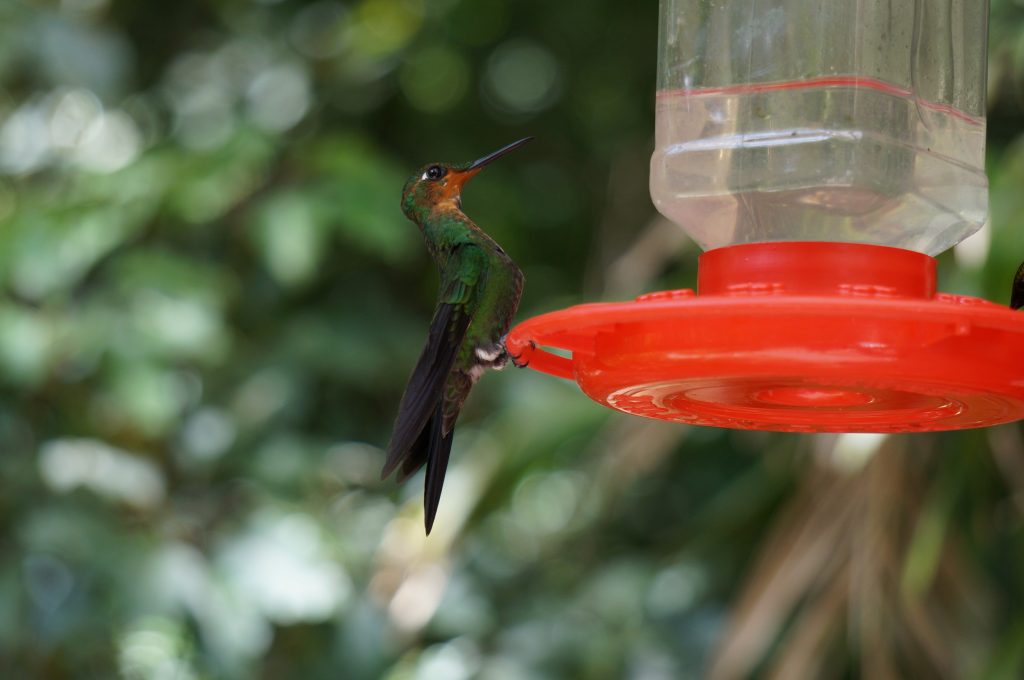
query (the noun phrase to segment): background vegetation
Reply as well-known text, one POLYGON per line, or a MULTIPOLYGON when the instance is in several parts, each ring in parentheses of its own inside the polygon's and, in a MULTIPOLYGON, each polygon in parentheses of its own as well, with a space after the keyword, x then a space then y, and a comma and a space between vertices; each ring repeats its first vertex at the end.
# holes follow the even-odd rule
MULTIPOLYGON (((396 404, 427 327, 437 285, 418 233, 398 212, 398 191, 407 173, 427 160, 469 160, 528 133, 538 141, 481 174, 465 193, 465 208, 513 254, 528 274, 522 317, 574 303, 694 284, 697 252, 678 230, 656 218, 647 195, 647 164, 652 145, 657 3, 478 0, 181 0, 161 3, 126 0, 0 1, 0 645, 0 673, 6 678, 375 678, 408 679, 944 677, 1024 677, 1024 439, 1019 425, 937 436, 795 436, 671 426, 619 416, 588 402, 573 386, 529 371, 510 371, 483 380, 463 416, 438 523, 429 541, 422 536, 419 478, 401 487, 377 479, 396 404)), ((941 259, 942 288, 1006 302, 1011 275, 1024 254, 1024 6, 1010 0, 993 0, 990 82, 991 228, 941 259)))

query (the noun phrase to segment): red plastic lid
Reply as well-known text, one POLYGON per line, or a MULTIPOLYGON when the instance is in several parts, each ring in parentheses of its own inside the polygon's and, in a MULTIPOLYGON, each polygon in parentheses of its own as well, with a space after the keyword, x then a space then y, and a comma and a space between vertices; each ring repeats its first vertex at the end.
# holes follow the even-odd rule
POLYGON ((982 427, 1024 418, 1024 314, 981 299, 935 292, 935 259, 921 253, 876 245, 812 242, 777 242, 733 246, 709 251, 699 259, 698 295, 691 290, 662 291, 638 297, 634 302, 581 305, 535 317, 516 326, 505 340, 510 353, 538 371, 576 380, 585 393, 598 402, 626 413, 693 424, 744 429, 833 432, 905 432, 982 427), (544 348, 568 350, 569 359, 544 348))

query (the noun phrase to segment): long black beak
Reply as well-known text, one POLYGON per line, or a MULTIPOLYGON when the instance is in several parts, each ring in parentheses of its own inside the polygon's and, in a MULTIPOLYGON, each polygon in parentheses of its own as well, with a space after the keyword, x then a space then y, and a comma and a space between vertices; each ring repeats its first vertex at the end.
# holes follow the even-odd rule
POLYGON ((467 172, 480 169, 495 160, 532 140, 534 137, 527 137, 514 142, 475 161, 466 169, 467 172))

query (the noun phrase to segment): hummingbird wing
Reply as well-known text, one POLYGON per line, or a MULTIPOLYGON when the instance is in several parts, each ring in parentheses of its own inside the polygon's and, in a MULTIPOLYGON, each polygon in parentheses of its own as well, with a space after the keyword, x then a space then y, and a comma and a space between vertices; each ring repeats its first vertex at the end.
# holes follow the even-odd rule
MULTIPOLYGON (((455 248, 450 254, 441 274, 441 292, 426 344, 403 394, 381 478, 386 477, 401 463, 401 477, 406 478, 427 462, 431 477, 443 476, 451 443, 451 429, 444 433, 443 398, 445 383, 451 372, 472 316, 471 309, 477 282, 486 264, 486 259, 478 246, 469 243, 455 248)), ((440 496, 440 483, 431 484, 428 478, 428 489, 440 496)))
POLYGON ((438 406, 445 381, 452 367, 470 318, 456 305, 440 303, 435 312, 426 344, 403 394, 388 450, 388 455, 381 474, 384 479, 403 461, 403 478, 415 472, 426 460, 430 429, 428 425, 438 406))

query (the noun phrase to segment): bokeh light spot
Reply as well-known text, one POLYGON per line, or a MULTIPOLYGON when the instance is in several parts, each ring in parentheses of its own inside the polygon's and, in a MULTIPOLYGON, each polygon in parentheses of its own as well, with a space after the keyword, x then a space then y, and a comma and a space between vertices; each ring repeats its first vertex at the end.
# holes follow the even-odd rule
POLYGON ((424 651, 412 680, 433 680, 441 677, 447 680, 468 680, 480 671, 481 657, 480 650, 474 642, 466 638, 457 638, 449 642, 432 646, 424 651))
POLYGON ((192 460, 201 461, 213 460, 224 454, 235 441, 237 429, 233 421, 227 413, 217 408, 208 407, 200 410, 193 414, 186 420, 182 429, 181 438, 184 451, 192 460))
POLYGON ((466 90, 469 78, 469 68, 464 58, 456 51, 440 46, 434 46, 415 52, 408 57, 400 73, 400 81, 403 92, 413 106, 422 111, 430 113, 437 113, 449 110, 459 102, 466 90))
POLYGON ((141 144, 141 136, 131 118, 122 111, 111 111, 92 121, 83 133, 82 141, 77 147, 74 154, 75 161, 85 169, 101 172, 113 172, 129 165, 139 155, 141 144))
POLYGON ((707 576, 696 564, 684 563, 663 569, 654 577, 647 594, 647 606, 649 611, 657 616, 669 616, 684 611, 693 606, 704 593, 707 586, 707 576))
POLYGON ((0 129, 0 170, 12 174, 23 174, 32 172, 44 166, 50 160, 51 148, 49 130, 42 107, 33 102, 20 107, 7 118, 0 129))
POLYGON ((305 116, 310 104, 310 87, 309 78, 305 70, 297 64, 281 64, 266 70, 255 79, 247 92, 247 99, 250 116, 257 125, 268 131, 277 132, 289 129, 295 125, 305 116))
POLYGON ((430 565, 414 571, 401 583, 390 603, 388 610, 392 620, 399 629, 410 632, 415 631, 425 626, 435 612, 441 601, 448 575, 442 566, 430 565))
POLYGON ((560 69, 555 57, 546 49, 534 43, 521 41, 510 41, 499 46, 488 60, 485 71, 484 92, 488 100, 501 112, 516 114, 526 114, 541 111, 555 102, 560 94, 560 69))
POLYGON ((13 307, 0 308, 0 366, 3 376, 8 382, 21 383, 37 383, 43 380, 47 373, 52 358, 54 345, 54 330, 42 315, 13 307))
POLYGON ((537 472, 525 478, 518 486, 513 497, 512 509, 517 520, 526 527, 541 533, 553 533, 564 529, 569 523, 578 504, 583 482, 578 475, 560 471, 543 474, 537 472))
POLYGON ((82 487, 107 498, 141 508, 151 508, 162 502, 165 490, 164 477, 158 468, 151 462, 98 440, 64 438, 50 441, 42 446, 39 459, 39 470, 44 481, 52 490, 64 493, 82 487))
POLYGON ((328 1, 315 3, 304 8, 296 15, 289 28, 289 35, 292 45, 302 54, 313 59, 327 59, 338 55, 347 43, 346 27, 347 9, 341 3, 328 1))
POLYGON ((230 573, 239 594, 255 604, 268 619, 281 624, 327 620, 351 595, 352 585, 347 575, 329 554, 319 527, 309 516, 301 514, 281 516, 269 510, 256 516, 246 531, 226 545, 218 561, 226 573, 230 573))
POLYGON ((118 657, 121 676, 129 680, 193 680, 197 677, 191 665, 189 645, 187 641, 187 633, 179 622, 163 617, 146 617, 133 625, 118 641, 118 657))
POLYGON ((276 197, 261 208, 258 219, 258 239, 264 260, 273 277, 280 283, 287 286, 296 286, 310 279, 319 263, 323 250, 324 231, 320 226, 308 202, 298 195, 284 194, 276 197))
POLYGON ((54 148, 62 150, 70 150, 81 144, 86 132, 102 114, 104 107, 93 92, 82 89, 73 89, 68 91, 55 93, 54 97, 55 103, 49 116, 49 130, 51 142, 54 148))
POLYGON ((356 52, 367 56, 378 57, 390 54, 405 46, 421 26, 423 17, 423 6, 421 0, 363 0, 355 10, 355 23, 352 27, 351 33, 353 46, 356 52))

